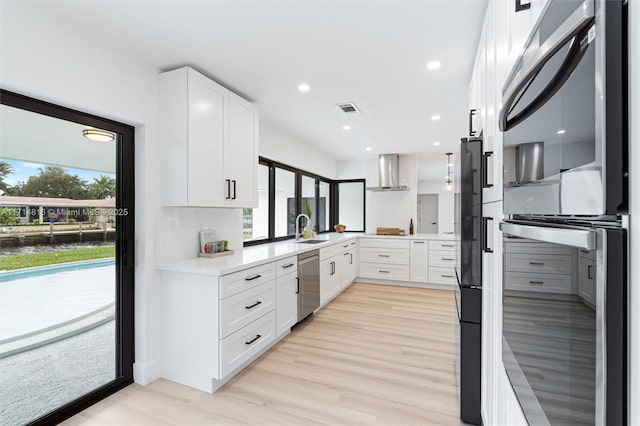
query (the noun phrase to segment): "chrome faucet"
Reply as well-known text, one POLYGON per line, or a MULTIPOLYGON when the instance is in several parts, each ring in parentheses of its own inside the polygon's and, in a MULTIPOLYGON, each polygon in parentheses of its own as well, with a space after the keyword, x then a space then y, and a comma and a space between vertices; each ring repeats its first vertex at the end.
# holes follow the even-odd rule
POLYGON ((299 224, 299 220, 302 216, 303 217, 307 219, 307 224, 309 224, 310 220, 309 216, 305 215, 307 214, 302 213, 297 216, 295 222, 296 227, 295 232, 295 239, 297 242, 300 238, 299 224))

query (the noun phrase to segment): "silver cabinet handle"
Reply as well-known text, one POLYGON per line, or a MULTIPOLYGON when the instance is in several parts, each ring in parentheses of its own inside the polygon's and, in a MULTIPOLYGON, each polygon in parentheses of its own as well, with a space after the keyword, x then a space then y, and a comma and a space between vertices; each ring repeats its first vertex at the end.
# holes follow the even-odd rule
POLYGON ((529 262, 530 265, 538 266, 542 266, 545 264, 542 262, 529 262))
POLYGON ((413 241, 414 244, 425 244, 425 242, 423 241, 413 241))
POLYGON ((541 285, 545 284, 544 283, 543 281, 529 281, 530 284, 541 285))
POLYGON ((384 270, 379 270, 379 273, 388 273, 386 274, 390 273, 390 271, 384 270))
POLYGON ((377 256, 383 258, 387 258, 391 257, 389 255, 385 255, 380 254, 377 256))
POLYGON ((441 277, 444 278, 453 278, 453 275, 442 275, 441 273, 441 277))
POLYGON ((454 259, 452 258, 441 258, 441 260, 446 261, 454 261, 454 259))

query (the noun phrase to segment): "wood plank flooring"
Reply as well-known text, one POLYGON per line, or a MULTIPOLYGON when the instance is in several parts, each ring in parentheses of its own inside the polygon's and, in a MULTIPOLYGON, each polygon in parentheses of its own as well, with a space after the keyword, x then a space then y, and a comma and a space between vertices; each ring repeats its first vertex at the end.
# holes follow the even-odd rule
POLYGON ((457 344, 455 304, 453 293, 446 291, 355 283, 214 394, 210 394, 161 379, 147 386, 132 385, 68 420, 65 425, 314 425, 319 424, 344 425, 380 424, 391 425, 460 425, 456 374, 457 344))

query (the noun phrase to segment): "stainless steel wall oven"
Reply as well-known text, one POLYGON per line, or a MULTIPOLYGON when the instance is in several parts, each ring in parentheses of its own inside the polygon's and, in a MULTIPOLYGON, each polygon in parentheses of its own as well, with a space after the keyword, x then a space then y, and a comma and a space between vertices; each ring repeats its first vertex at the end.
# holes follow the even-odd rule
POLYGON ((623 0, 549 0, 505 86, 499 124, 504 134, 504 212, 507 216, 501 227, 503 234, 503 362, 510 382, 529 424, 627 425, 627 388, 627 300, 628 288, 627 197, 628 192, 627 135, 627 6, 623 0))

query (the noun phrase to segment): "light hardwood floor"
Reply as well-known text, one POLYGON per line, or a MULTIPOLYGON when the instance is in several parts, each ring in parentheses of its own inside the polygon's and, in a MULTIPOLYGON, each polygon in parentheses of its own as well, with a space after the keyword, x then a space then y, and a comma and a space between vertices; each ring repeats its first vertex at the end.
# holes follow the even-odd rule
POLYGON ((161 379, 145 387, 134 384, 93 406, 64 423, 68 425, 223 425, 230 424, 269 425, 362 424, 409 425, 460 425, 456 377, 457 339, 455 305, 453 292, 355 283, 339 296, 215 393, 210 394, 161 379))

